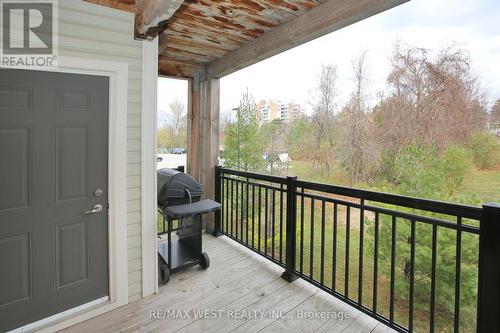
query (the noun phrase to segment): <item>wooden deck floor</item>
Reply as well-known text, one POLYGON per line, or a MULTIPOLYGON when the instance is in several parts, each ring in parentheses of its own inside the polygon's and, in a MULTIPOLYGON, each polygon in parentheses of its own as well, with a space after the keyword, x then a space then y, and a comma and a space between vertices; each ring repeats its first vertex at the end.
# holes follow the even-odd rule
POLYGON ((105 332, 288 332, 372 332, 377 333, 393 331, 384 325, 360 312, 300 279, 289 284, 281 278, 282 269, 226 237, 215 238, 207 235, 204 238, 204 250, 210 255, 211 265, 207 271, 194 267, 175 274, 167 285, 161 288, 158 294, 133 303, 65 330, 72 333, 105 332), (311 316, 313 318, 300 318, 301 314, 311 316))

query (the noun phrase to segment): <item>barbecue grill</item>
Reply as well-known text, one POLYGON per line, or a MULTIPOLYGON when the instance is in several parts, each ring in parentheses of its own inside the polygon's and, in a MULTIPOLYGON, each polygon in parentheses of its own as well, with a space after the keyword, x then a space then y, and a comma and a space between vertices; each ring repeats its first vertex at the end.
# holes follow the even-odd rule
POLYGON ((210 199, 201 200, 203 193, 202 186, 192 177, 187 174, 171 169, 162 169, 157 172, 157 200, 159 211, 162 216, 164 225, 166 226, 167 242, 163 240, 158 240, 158 260, 159 282, 165 284, 170 280, 170 274, 183 268, 200 264, 203 269, 209 268, 210 263, 208 255, 202 251, 202 215, 219 210, 221 205, 210 199), (174 231, 176 236, 174 240, 174 231))

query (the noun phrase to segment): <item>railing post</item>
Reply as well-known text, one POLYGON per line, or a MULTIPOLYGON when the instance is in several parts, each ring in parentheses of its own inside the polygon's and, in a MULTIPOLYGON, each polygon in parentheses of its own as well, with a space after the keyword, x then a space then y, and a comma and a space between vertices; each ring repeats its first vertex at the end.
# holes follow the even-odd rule
MULTIPOLYGON (((220 204, 222 203, 221 182, 221 167, 216 165, 215 170, 215 201, 219 203, 220 204)), ((215 212, 215 214, 214 229, 212 234, 214 237, 218 237, 224 235, 222 234, 221 225, 221 211, 219 210, 215 212)))
POLYGON ((296 187, 296 183, 297 177, 287 176, 287 189, 286 222, 286 264, 285 271, 281 277, 290 283, 299 277, 294 273, 296 258, 296 187))
POLYGON ((492 332, 493 333, 500 333, 500 204, 491 203, 483 205, 483 213, 480 225, 479 254, 479 272, 478 303, 477 332, 482 333, 492 332))

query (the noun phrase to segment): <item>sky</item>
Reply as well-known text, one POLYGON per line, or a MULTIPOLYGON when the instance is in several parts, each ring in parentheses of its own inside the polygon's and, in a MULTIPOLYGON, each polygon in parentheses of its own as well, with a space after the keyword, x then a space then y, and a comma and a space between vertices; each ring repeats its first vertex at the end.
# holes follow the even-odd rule
MULTIPOLYGON (((386 79, 390 70, 390 58, 394 44, 398 40, 409 46, 420 47, 435 51, 453 44, 469 51, 472 62, 472 73, 480 80, 490 104, 500 97, 500 0, 413 0, 405 4, 302 45, 232 74, 221 79, 221 113, 227 114, 238 105, 242 94, 248 89, 256 100, 270 98, 283 101, 300 103, 308 114, 311 112, 311 92, 315 89, 318 76, 322 64, 332 64, 337 66, 338 78, 338 104, 342 105, 349 97, 353 89, 353 76, 352 61, 363 51, 367 51, 368 89, 369 96, 375 101, 378 92, 386 88, 386 79)), ((167 110, 169 102, 177 97, 187 101, 187 85, 186 81, 160 79, 159 88, 159 110, 167 110)))
POLYGON ((166 122, 171 122, 173 120, 169 111, 169 104, 178 99, 183 102, 187 107, 188 95, 188 81, 186 80, 175 79, 159 78, 158 81, 158 106, 157 127, 160 128, 164 126, 166 122))

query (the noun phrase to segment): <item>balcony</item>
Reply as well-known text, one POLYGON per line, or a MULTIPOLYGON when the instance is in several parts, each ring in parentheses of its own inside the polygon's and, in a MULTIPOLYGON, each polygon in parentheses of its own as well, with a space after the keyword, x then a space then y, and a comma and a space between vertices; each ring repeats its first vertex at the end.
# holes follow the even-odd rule
POLYGON ((204 248, 211 256, 212 264, 207 271, 192 268, 173 275, 171 281, 157 294, 71 328, 67 332, 89 332, 98 329, 103 332, 130 331, 192 332, 278 332, 495 332, 495 319, 498 314, 500 237, 500 205, 487 203, 482 208, 302 181, 292 177, 281 177, 217 168, 215 177, 216 199, 223 205, 220 213, 216 214, 214 236, 204 235, 204 248))

